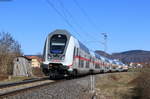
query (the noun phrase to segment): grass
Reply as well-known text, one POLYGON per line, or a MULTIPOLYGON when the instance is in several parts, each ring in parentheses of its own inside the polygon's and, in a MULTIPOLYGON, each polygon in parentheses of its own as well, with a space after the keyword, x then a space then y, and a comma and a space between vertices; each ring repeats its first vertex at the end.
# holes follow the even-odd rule
POLYGON ((14 77, 12 76, 9 77, 8 75, 0 74, 0 83, 14 82, 20 81, 33 78, 34 77, 43 77, 44 75, 41 70, 40 68, 33 68, 33 77, 19 76, 14 77))
POLYGON ((108 99, 106 98, 111 99, 129 99, 131 98, 133 94, 131 93, 132 89, 136 86, 134 86, 130 84, 129 83, 137 77, 138 77, 138 73, 136 72, 124 72, 120 73, 112 73, 106 74, 102 76, 97 77, 97 85, 96 83, 97 93, 99 98, 97 99, 106 99, 104 98, 108 99))
POLYGON ((41 68, 32 68, 33 71, 33 75, 37 77, 43 77, 44 75, 41 68))
POLYGON ((27 77, 21 76, 23 77, 11 77, 11 79, 8 79, 8 78, 4 80, 1 80, 0 83, 4 83, 13 82, 22 81, 28 79, 32 78, 31 77, 27 77))
POLYGON ((147 72, 145 71, 150 72, 150 68, 131 68, 127 71, 130 72, 144 72, 142 71, 147 72))
POLYGON ((135 95, 134 96, 135 99, 150 99, 150 93, 149 95, 150 91, 150 68, 143 68, 141 72, 140 71, 140 75, 136 78, 138 79, 136 79, 131 83, 137 86, 135 87, 133 92, 134 92, 135 95))

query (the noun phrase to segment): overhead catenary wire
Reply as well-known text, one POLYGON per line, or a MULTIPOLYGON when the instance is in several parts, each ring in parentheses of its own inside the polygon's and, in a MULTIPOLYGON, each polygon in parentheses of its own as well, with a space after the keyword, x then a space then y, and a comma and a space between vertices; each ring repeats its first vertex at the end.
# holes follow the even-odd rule
POLYGON ((82 13, 87 19, 90 25, 96 29, 97 30, 98 30, 97 26, 89 16, 86 12, 81 6, 78 2, 77 0, 73 0, 76 5, 80 10, 82 13))
POLYGON ((73 18, 72 14, 69 12, 70 11, 66 9, 62 1, 60 0, 58 0, 58 2, 60 5, 62 7, 64 16, 68 17, 67 14, 68 14, 70 18, 73 18))
MULTIPOLYGON (((69 10, 67 10, 61 0, 58 0, 59 3, 63 10, 62 11, 65 17, 66 17, 66 19, 68 14, 69 16, 72 20, 75 20, 71 13, 70 14, 69 10)), ((76 26, 78 26, 82 31, 82 29, 79 24, 75 21, 76 26)))
MULTIPOLYGON (((77 0, 73 0, 74 3, 75 3, 75 5, 78 7, 87 20, 87 22, 93 27, 94 30, 99 31, 99 29, 98 27, 86 12, 84 9, 78 2, 77 0)), ((99 33, 96 35, 96 37, 102 36, 101 35, 99 35, 99 33), (99 36, 98 35, 99 35, 99 36)), ((102 45, 103 43, 100 42, 102 45)))
MULTIPOLYGON (((88 37, 87 36, 90 38, 92 37, 94 40, 94 38, 97 39, 95 37, 83 29, 81 25, 76 21, 74 17, 70 12, 68 9, 66 9, 62 1, 60 0, 58 0, 59 3, 63 10, 62 11, 65 17, 67 17, 68 14, 69 16, 75 23, 78 28, 84 33, 86 33, 84 36, 88 37)), ((87 40, 86 42, 88 42, 87 40)))
MULTIPOLYGON (((83 33, 87 33, 83 35, 85 36, 84 37, 88 38, 92 38, 94 41, 96 38, 96 37, 85 31, 82 27, 81 25, 80 27, 80 23, 79 25, 78 23, 75 19, 71 12, 67 9, 66 8, 61 0, 58 0, 58 2, 62 8, 62 11, 65 17, 67 18, 68 16, 76 23, 73 23, 77 26, 79 26, 78 27, 83 33)), ((89 46, 89 42, 91 41, 87 40, 83 42, 87 44, 84 44, 87 45, 88 44, 89 46)), ((100 41, 99 40, 99 42, 100 42, 100 41)))
MULTIPOLYGON (((83 36, 79 34, 72 24, 70 22, 65 16, 66 16, 65 11, 67 11, 67 13, 68 13, 70 17, 72 17, 71 13, 68 11, 64 9, 63 13, 64 11, 64 16, 61 11, 60 12, 54 4, 53 4, 51 0, 46 0, 47 3, 58 15, 64 20, 66 24, 72 28, 73 32, 74 32, 81 38, 82 37, 83 39, 83 36)), ((85 44, 86 44, 85 41, 84 39, 84 42, 82 38, 82 42, 85 44)), ((86 36, 88 35, 84 36, 84 37, 88 37, 86 36)), ((62 6, 63 6, 63 5, 62 4, 62 6)))
POLYGON ((77 31, 74 27, 63 15, 55 6, 50 0, 46 0, 47 4, 52 7, 57 14, 65 21, 67 25, 71 27, 74 32, 80 37, 82 37, 77 31))

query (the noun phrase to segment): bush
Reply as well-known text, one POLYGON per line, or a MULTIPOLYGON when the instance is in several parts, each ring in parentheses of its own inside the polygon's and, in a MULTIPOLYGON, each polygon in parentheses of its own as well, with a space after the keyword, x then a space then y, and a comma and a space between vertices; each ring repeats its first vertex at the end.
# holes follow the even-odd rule
POLYGON ((128 72, 142 72, 143 70, 143 68, 132 68, 128 69, 128 72))
POLYGON ((33 69, 32 67, 33 73, 33 75, 39 77, 43 77, 44 75, 41 68, 35 67, 33 69))
POLYGON ((150 68, 146 68, 142 69, 142 70, 140 74, 136 80, 135 82, 136 86, 134 89, 135 96, 133 96, 133 98, 140 99, 150 99, 150 93, 149 95, 150 91, 150 68))
POLYGON ((0 73, 2 74, 11 75, 13 71, 13 60, 16 56, 20 56, 21 54, 21 48, 18 42, 13 39, 13 38, 9 33, 1 32, 0 35, 0 73))

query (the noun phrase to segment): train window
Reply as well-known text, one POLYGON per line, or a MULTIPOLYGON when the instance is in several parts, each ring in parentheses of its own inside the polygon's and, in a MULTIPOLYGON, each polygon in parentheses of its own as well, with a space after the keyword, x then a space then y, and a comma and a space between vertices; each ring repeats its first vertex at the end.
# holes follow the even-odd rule
POLYGON ((76 53, 76 47, 74 47, 74 55, 73 53, 74 57, 76 53))
POLYGON ((80 67, 80 59, 78 62, 78 67, 80 67))
POLYGON ((46 54, 47 49, 46 48, 47 41, 46 39, 44 46, 43 57, 45 60, 46 54))
POLYGON ((89 68, 89 61, 86 61, 86 68, 89 68))
POLYGON ((84 68, 85 62, 86 61, 82 60, 82 65, 83 63, 82 68, 84 68))
POLYGON ((78 48, 76 48, 76 56, 78 56, 78 48))
POLYGON ((78 49, 78 56, 80 56, 80 49, 78 49))
POLYGON ((95 68, 99 68, 99 65, 97 64, 96 63, 95 68))
POLYGON ((81 67, 82 64, 80 58, 79 61, 79 66, 81 69, 82 65, 81 67))
POLYGON ((104 62, 102 62, 102 65, 105 66, 104 62))
POLYGON ((64 35, 58 34, 57 35, 53 35, 51 38, 50 43, 50 52, 54 54, 62 54, 64 51, 66 45, 67 39, 68 38, 64 35))
POLYGON ((93 64, 94 67, 95 63, 93 62, 95 62, 94 58, 92 58, 93 64))
POLYGON ((100 66, 104 66, 102 64, 102 61, 100 61, 100 66))
POLYGON ((81 61, 79 57, 79 67, 81 67, 81 61))

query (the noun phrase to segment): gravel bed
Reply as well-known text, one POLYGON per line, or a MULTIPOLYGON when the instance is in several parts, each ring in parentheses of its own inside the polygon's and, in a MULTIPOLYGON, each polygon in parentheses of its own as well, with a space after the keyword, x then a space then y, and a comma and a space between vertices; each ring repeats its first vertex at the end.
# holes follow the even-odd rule
POLYGON ((68 80, 61 82, 56 83, 56 84, 54 83, 50 85, 45 86, 30 90, 22 92, 12 96, 8 96, 3 99, 91 99, 92 95, 92 93, 89 93, 90 89, 90 76, 85 76, 87 77, 84 77, 76 79, 68 80))

